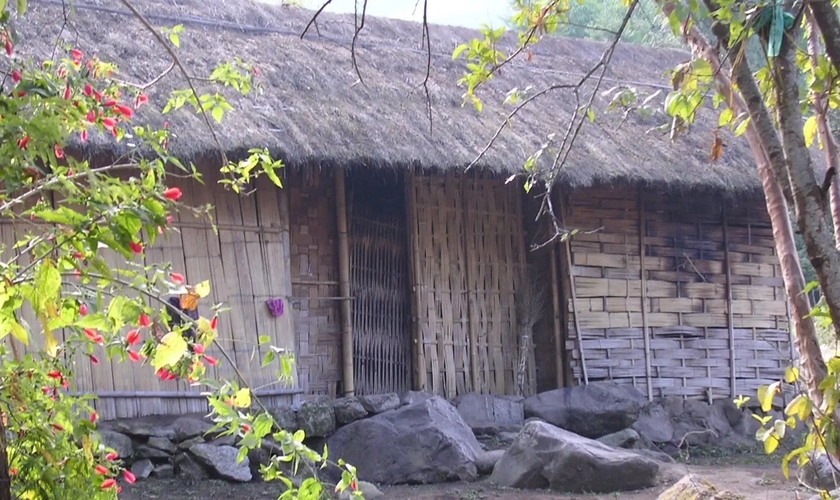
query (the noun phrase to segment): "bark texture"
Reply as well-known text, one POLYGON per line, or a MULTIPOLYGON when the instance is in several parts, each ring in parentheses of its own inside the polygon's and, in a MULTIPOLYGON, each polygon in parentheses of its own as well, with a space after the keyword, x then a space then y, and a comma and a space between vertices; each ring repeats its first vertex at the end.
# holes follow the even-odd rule
POLYGON ((7 453, 6 432, 4 421, 4 416, 0 412, 0 500, 12 500, 11 491, 11 483, 8 459, 7 453))
POLYGON ((810 0, 808 3, 810 11, 813 14, 814 20, 822 33, 826 49, 826 53, 835 68, 840 72, 840 22, 832 4, 831 0, 810 0))

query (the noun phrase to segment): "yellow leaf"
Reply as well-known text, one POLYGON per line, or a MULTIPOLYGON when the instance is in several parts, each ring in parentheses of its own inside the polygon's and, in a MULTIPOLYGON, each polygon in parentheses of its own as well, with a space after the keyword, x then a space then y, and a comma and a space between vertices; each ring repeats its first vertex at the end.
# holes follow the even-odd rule
POLYGON ((45 330, 45 350, 48 355, 53 358, 57 356, 58 352, 59 343, 53 334, 51 330, 45 330))
POLYGON ((767 437, 767 438, 764 442, 764 449, 767 454, 771 454, 778 448, 779 441, 776 437, 771 435, 767 437))
POLYGON ((251 403, 251 396, 249 388, 242 388, 235 393, 233 399, 233 406, 240 408, 245 408, 250 407, 251 403))
POLYGON ((82 437, 82 441, 84 453, 88 463, 93 463, 94 460, 92 450, 93 444, 90 436, 86 435, 82 437))
POLYGON ((795 367, 787 367, 785 373, 785 381, 789 384, 796 382, 799 378, 799 369, 795 367))
POLYGON ((774 422, 774 431, 776 436, 780 439, 784 438, 786 431, 787 427, 785 421, 778 419, 774 422))
POLYGON ((174 332, 170 332, 161 339, 161 343, 157 347, 152 363, 153 366, 156 370, 165 366, 171 366, 176 364, 185 354, 187 350, 187 343, 180 333, 174 332))
POLYGON ((818 123, 816 115, 812 115, 805 122, 803 130, 806 147, 811 147, 815 138, 817 134, 818 128, 818 123))
POLYGON ((780 384, 779 382, 775 382, 768 386, 763 385, 758 388, 758 395, 761 406, 762 411, 767 412, 772 408, 774 398, 778 390, 780 384))
POLYGON ((205 297, 209 296, 211 289, 209 279, 196 285, 194 288, 195 293, 201 298, 205 298, 205 297))
POLYGON ((790 402, 785 409, 785 415, 794 416, 804 421, 808 416, 811 411, 811 401, 803 394, 798 395, 792 400, 790 402))
POLYGON ((1 339, 10 334, 16 339, 25 345, 29 346, 29 336, 27 331, 14 319, 7 317, 0 327, 0 339, 1 339))
POLYGON ((197 321, 197 328, 199 333, 202 334, 212 332, 211 323, 209 320, 201 316, 197 321))

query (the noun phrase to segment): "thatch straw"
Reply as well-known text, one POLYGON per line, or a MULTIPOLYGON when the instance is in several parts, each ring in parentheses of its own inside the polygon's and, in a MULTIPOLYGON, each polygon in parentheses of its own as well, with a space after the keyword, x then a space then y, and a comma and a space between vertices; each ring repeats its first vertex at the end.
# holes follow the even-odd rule
MULTIPOLYGON (((348 53, 353 31, 353 16, 324 14, 317 31, 303 41, 298 38, 313 12, 304 9, 257 4, 246 0, 135 0, 135 4, 158 26, 185 25, 179 54, 193 75, 205 76, 220 62, 239 56, 261 68, 266 93, 257 99, 230 98, 236 109, 217 130, 224 147, 233 155, 253 147, 266 147, 293 165, 340 164, 347 166, 460 168, 468 164, 485 145, 511 107, 501 104, 506 92, 515 86, 540 88, 556 82, 574 82, 600 58, 605 44, 557 37, 537 47, 532 62, 523 61, 508 67, 484 91, 485 112, 462 105, 462 89, 455 84, 464 71, 464 63, 452 61, 451 52, 457 45, 478 35, 474 30, 444 26, 431 26, 431 91, 433 128, 430 133, 424 92, 418 86, 425 73, 426 55, 422 49, 419 24, 370 17, 360 38, 358 58, 364 82, 359 84, 348 53)), ((743 141, 727 136, 727 150, 722 160, 711 164, 708 158, 716 116, 706 110, 690 135, 674 144, 651 128, 667 120, 661 112, 648 120, 634 115, 622 122, 620 114, 604 112, 605 100, 598 98, 598 121, 586 126, 560 180, 574 188, 599 183, 640 183, 676 189, 697 189, 738 193, 760 191, 753 161, 743 141)), ((167 67, 171 61, 141 25, 112 0, 79 0, 70 16, 71 25, 60 34, 67 43, 120 65, 123 78, 144 83, 167 67)), ((515 173, 551 132, 561 132, 576 104, 568 93, 557 93, 524 111, 479 164, 482 168, 515 173)), ((643 92, 668 91, 666 71, 690 57, 684 52, 621 44, 615 54, 605 89, 624 81, 643 92)), ((61 0, 32 0, 29 14, 17 23, 23 38, 18 50, 37 58, 51 55, 64 18, 61 0)), ((159 127, 167 118, 178 135, 171 143, 174 152, 188 160, 216 149, 200 118, 189 109, 162 116, 147 108, 139 118, 159 127)), ((159 110, 171 89, 185 87, 184 79, 174 71, 160 82, 150 98, 159 110)), ((91 151, 114 150, 113 144, 104 136, 88 144, 91 151)))

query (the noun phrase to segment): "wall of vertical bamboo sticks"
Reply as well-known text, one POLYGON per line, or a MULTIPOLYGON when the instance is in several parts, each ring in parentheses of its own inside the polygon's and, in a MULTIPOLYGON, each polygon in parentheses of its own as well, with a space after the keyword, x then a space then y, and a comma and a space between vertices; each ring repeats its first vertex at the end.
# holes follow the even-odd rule
POLYGON ((411 389, 411 347, 408 272, 408 240, 406 228, 405 199, 401 176, 384 176, 380 173, 357 172, 348 183, 350 206, 350 259, 354 346, 353 354, 355 391, 356 395, 394 393, 401 394, 411 389))
MULTIPOLYGON (((256 193, 246 198, 217 187, 213 173, 207 173, 204 186, 191 181, 178 184, 184 194, 181 200, 189 206, 214 205, 213 218, 219 229, 217 234, 207 221, 184 213, 177 216, 174 225, 179 229, 167 238, 160 238, 146 250, 145 261, 134 259, 137 265, 171 262, 174 271, 182 273, 190 285, 210 279, 212 292, 198 307, 204 317, 212 316, 211 305, 222 302, 231 309, 221 315, 219 323, 219 340, 252 386, 268 390, 285 391, 289 394, 262 398, 269 406, 292 401, 298 392, 296 384, 289 386, 279 382, 275 368, 260 369, 262 356, 269 347, 258 345, 258 336, 267 335, 275 346, 294 349, 294 329, 292 315, 273 317, 267 309, 266 299, 281 298, 287 302, 292 288, 287 266, 289 251, 288 233, 282 229, 288 227, 288 203, 284 192, 265 182, 260 182, 256 193)), ((181 414, 207 411, 206 399, 197 396, 201 391, 182 382, 162 382, 155 376, 153 368, 129 362, 118 363, 109 361, 102 348, 98 346, 94 352, 100 362, 94 363, 85 355, 77 355, 74 360, 78 386, 70 389, 75 392, 99 394, 100 398, 94 404, 102 419, 127 418, 160 414, 181 414), (171 397, 186 392, 194 397, 171 397), (169 393, 169 397, 156 397, 162 392, 169 393)), ((220 367, 207 370, 209 375, 235 380, 232 368, 213 347, 207 353, 221 359, 220 367)), ((2 243, 8 246, 15 240, 15 226, 4 221, 0 226, 2 243)), ((114 269, 130 266, 120 257, 105 249, 103 253, 114 269)), ((42 350, 43 346, 32 344, 26 351, 42 350)), ((8 259, 10 250, 6 250, 3 259, 8 259)))
POLYGON ((572 238, 571 245, 577 302, 573 305, 566 294, 569 340, 567 345, 576 378, 582 375, 581 349, 590 380, 607 380, 635 386, 645 393, 650 383, 651 395, 714 398, 754 393, 758 386, 781 378, 792 357, 785 298, 780 270, 763 201, 723 204, 710 196, 670 196, 662 192, 595 189, 576 191, 567 201, 566 225, 583 231, 572 238), (572 319, 576 310, 581 331, 576 333, 572 319))
POLYGON ((441 176, 416 174, 411 176, 408 186, 413 295, 418 349, 414 357, 418 367, 415 386, 432 393, 450 397, 467 392, 511 394, 515 391, 515 372, 518 361, 518 343, 515 292, 522 276, 525 259, 520 190, 498 178, 460 177, 450 174, 441 176))

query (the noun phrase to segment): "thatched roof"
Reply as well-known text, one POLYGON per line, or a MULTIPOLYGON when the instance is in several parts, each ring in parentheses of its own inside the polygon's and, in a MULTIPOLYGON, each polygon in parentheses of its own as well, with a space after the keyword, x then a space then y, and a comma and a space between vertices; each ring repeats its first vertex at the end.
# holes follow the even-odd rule
MULTIPOLYGON (((349 52, 353 29, 353 15, 322 15, 317 32, 303 40, 298 37, 313 13, 304 9, 274 6, 242 0, 135 0, 135 4, 158 26, 184 25, 179 54, 193 75, 207 75, 219 62, 238 56, 260 67, 265 91, 259 98, 231 99, 237 108, 217 128, 218 136, 230 153, 265 146, 293 165, 333 164, 397 167, 412 165, 443 169, 460 168, 471 162, 491 137, 511 107, 500 103, 513 86, 540 88, 558 82, 574 82, 601 57, 605 44, 557 37, 538 45, 531 63, 524 60, 508 67, 482 93, 486 109, 479 114, 471 105, 462 106, 462 90, 456 83, 464 71, 464 62, 451 60, 452 49, 477 35, 476 31, 448 26, 431 26, 432 65, 429 86, 432 105, 432 131, 429 126, 424 92, 418 86, 425 73, 426 55, 421 45, 421 29, 417 23, 369 17, 360 38, 358 56, 364 83, 358 83, 349 52)), ((689 135, 674 143, 651 128, 666 119, 662 113, 648 120, 632 114, 623 122, 621 112, 599 111, 596 122, 586 125, 561 179, 573 187, 602 183, 626 182, 734 193, 757 192, 759 187, 754 165, 744 140, 728 137, 724 159, 711 163, 708 156, 717 115, 707 111, 689 135)), ((171 63, 162 49, 120 3, 112 0, 78 0, 61 37, 86 52, 117 63, 124 78, 143 83, 163 70, 171 63)), ((519 172, 524 161, 553 132, 560 134, 576 104, 568 92, 560 91, 526 109, 482 160, 481 167, 504 172, 519 172)), ((622 83, 636 86, 641 92, 668 91, 667 71, 690 57, 687 52, 623 45, 617 49, 603 89, 622 83)), ((18 50, 40 58, 51 54, 64 17, 61 0, 31 0, 29 13, 17 23, 23 37, 18 50)), ((216 146, 202 121, 192 111, 181 110, 163 118, 147 106, 139 118, 160 126, 166 117, 177 136, 171 143, 174 152, 188 159, 213 151, 216 146)), ((175 70, 162 80, 150 97, 161 106, 172 88, 184 88, 184 81, 175 70)), ((114 147, 107 138, 98 138, 93 146, 99 150, 114 147)))

